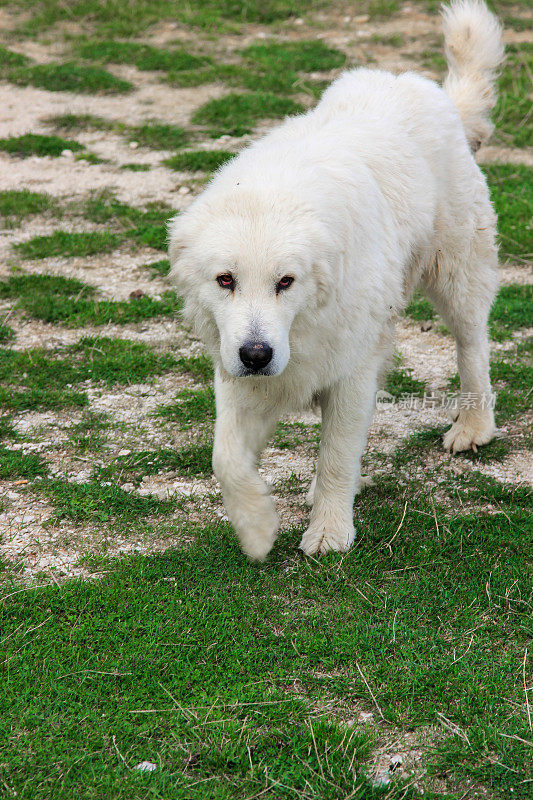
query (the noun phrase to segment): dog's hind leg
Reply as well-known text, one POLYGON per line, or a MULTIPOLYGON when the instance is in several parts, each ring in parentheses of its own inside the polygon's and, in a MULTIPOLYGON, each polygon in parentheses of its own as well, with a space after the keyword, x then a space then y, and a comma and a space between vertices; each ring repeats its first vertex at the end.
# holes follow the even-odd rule
POLYGON ((215 380, 217 414, 213 452, 213 470, 221 486, 224 502, 229 518, 235 529, 244 552, 253 560, 262 561, 274 544, 279 524, 277 513, 268 487, 260 476, 257 466, 258 455, 272 433, 278 419, 264 410, 247 408, 240 393, 236 390, 234 382, 221 380, 217 373, 215 380))
POLYGON ((472 448, 475 452, 478 446, 488 443, 495 435, 492 395, 489 373, 489 347, 487 327, 489 313, 497 288, 497 258, 491 231, 485 228, 477 233, 471 247, 468 263, 464 267, 457 260, 448 264, 444 263, 423 281, 424 291, 442 316, 455 338, 461 392, 458 401, 458 415, 443 439, 444 448, 454 453, 472 448))

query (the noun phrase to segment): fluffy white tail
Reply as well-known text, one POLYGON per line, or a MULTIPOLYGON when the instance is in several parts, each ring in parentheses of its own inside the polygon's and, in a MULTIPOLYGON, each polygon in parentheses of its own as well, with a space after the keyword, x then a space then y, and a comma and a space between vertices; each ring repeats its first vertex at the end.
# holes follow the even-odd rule
POLYGON ((490 135, 494 127, 490 118, 490 114, 496 102, 495 82, 498 68, 504 59, 504 51, 501 25, 482 0, 455 0, 451 5, 442 7, 442 19, 445 42, 445 52, 449 70, 443 87, 456 106, 460 114, 471 149, 475 152, 490 135))

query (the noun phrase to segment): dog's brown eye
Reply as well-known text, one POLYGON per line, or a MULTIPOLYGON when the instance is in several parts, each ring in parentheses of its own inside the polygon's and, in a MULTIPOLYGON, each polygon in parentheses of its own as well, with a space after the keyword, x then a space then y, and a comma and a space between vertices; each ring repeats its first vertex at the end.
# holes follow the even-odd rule
POLYGON ((217 276, 217 281, 219 285, 223 288, 233 291, 235 284, 234 277, 228 273, 217 276))
POLYGON ((284 276, 278 283, 276 286, 276 294, 283 290, 287 289, 291 286, 294 281, 294 278, 290 276, 284 276))

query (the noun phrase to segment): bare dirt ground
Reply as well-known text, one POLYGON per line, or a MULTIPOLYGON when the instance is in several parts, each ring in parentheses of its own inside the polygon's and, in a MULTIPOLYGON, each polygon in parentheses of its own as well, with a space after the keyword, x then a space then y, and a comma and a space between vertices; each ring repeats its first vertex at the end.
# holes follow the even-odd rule
MULTIPOLYGON (((144 535, 115 530, 113 525, 48 524, 54 510, 47 501, 27 490, 24 481, 0 481, 0 555, 18 567, 21 581, 53 581, 69 576, 98 574, 85 560, 86 554, 145 552, 188 543, 181 531, 182 523, 223 517, 224 512, 214 479, 188 481, 170 473, 146 478, 139 489, 125 483, 125 490, 192 499, 173 519, 152 520, 144 535)), ((16 159, 0 154, 0 189, 26 189, 45 192, 64 201, 83 199, 96 190, 108 189, 133 206, 161 200, 178 211, 186 207, 199 189, 189 174, 170 171, 161 162, 172 153, 137 147, 132 149, 126 139, 107 131, 76 135, 86 148, 109 162, 92 165, 71 156, 16 159), (148 172, 130 172, 119 168, 131 162, 150 165, 148 172)), ((131 66, 110 69, 135 84, 137 90, 126 96, 87 96, 0 84, 0 138, 31 132, 50 133, 47 116, 69 113, 92 114, 134 125, 150 119, 186 126, 194 109, 229 90, 216 84, 179 90, 166 85, 156 73, 140 72, 131 66)), ((290 40, 316 36, 348 53, 351 63, 369 62, 396 71, 416 68, 427 45, 439 38, 436 18, 405 7, 403 16, 384 22, 369 21, 368 17, 326 16, 311 28, 299 23, 281 27, 280 36, 290 40), (399 33, 405 39, 403 46, 386 45, 385 39, 399 33)), ((127 426, 110 432, 103 458, 109 460, 125 449, 172 447, 186 440, 187 433, 173 433, 149 416, 156 406, 170 401, 181 387, 195 385, 192 378, 174 375, 159 377, 149 384, 90 392, 90 410, 107 412, 113 423, 127 426)), ((136 288, 157 297, 168 287, 163 279, 152 280, 143 265, 163 257, 152 250, 120 248, 111 254, 80 259, 52 258, 23 264, 24 269, 76 277, 99 288, 104 297, 123 300, 136 288)), ((183 355, 200 352, 200 346, 175 319, 163 318, 132 325, 71 329, 13 316, 9 322, 16 332, 15 348, 48 347, 76 343, 82 336, 98 334, 137 340, 160 349, 183 355)), ((56 475, 83 482, 91 476, 93 458, 76 455, 68 444, 68 433, 81 417, 81 411, 19 413, 14 423, 25 439, 18 446, 25 452, 40 452, 56 475)), ((398 325, 397 346, 405 367, 427 382, 429 391, 444 391, 456 369, 453 340, 436 325, 423 332, 420 324, 406 319, 398 325)), ((370 432, 367 452, 392 453, 402 439, 425 426, 445 425, 449 418, 443 408, 406 409, 396 405, 377 411, 370 432)), ((200 49, 208 46, 214 55, 272 35, 271 29, 247 25, 244 35, 228 34, 210 42, 170 25, 159 25, 145 41, 162 46, 179 39, 200 49)), ((313 449, 281 450, 269 446, 265 453, 262 466, 265 477, 276 489, 294 474, 310 482, 314 466, 313 449)), ((36 218, 18 228, 0 231, 0 277, 7 278, 14 263, 12 244, 57 229, 89 230, 100 226, 36 218)), ((518 447, 501 463, 475 464, 476 468, 503 481, 533 483, 531 455, 518 447)), ((480 161, 533 164, 533 153, 490 145, 479 152, 480 161)), ((302 492, 296 498, 279 495, 280 509, 284 526, 300 525, 306 514, 302 492)), ((59 40, 50 46, 20 42, 14 48, 42 62, 58 57, 64 47, 59 40)), ((533 279, 527 266, 502 265, 501 280, 505 283, 530 283, 533 279)), ((440 454, 432 459, 458 470, 474 469, 472 463, 440 454)), ((232 149, 243 142, 225 136, 223 142, 203 142, 204 147, 232 149)), ((10 313, 10 302, 0 305, 0 319, 10 313)), ((507 32, 508 41, 522 40, 523 34, 507 32)), ((508 345, 494 342, 495 351, 508 345)), ((386 751, 376 757, 386 763, 386 751)), ((317 419, 307 414, 305 423, 317 419)))

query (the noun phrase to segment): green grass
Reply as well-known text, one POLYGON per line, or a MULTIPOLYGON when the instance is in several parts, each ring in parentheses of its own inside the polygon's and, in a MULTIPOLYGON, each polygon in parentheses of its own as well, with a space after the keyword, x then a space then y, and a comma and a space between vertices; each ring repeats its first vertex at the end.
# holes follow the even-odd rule
POLYGON ((492 338, 507 338, 513 331, 525 327, 531 327, 533 322, 533 285, 509 285, 501 287, 491 311, 490 321, 491 333, 492 338))
MULTIPOLYGON (((442 449, 442 438, 449 425, 423 429, 409 436, 395 451, 392 457, 392 463, 396 469, 423 462, 427 453, 442 449)), ((502 462, 510 451, 509 442, 503 439, 495 439, 491 442, 479 448, 477 452, 469 451, 460 453, 456 458, 468 460, 477 463, 502 462)), ((451 486, 452 492, 455 491, 452 477, 451 486)), ((439 477, 442 483, 442 476, 439 477)))
POLYGON ((500 238, 500 252, 503 257, 527 259, 533 258, 533 168, 520 165, 504 164, 487 164, 482 167, 487 176, 491 190, 491 195, 498 218, 498 227, 500 238))
POLYGON ((180 476, 192 478, 198 477, 203 478, 210 477, 212 473, 212 445, 208 443, 199 443, 177 450, 158 449, 157 451, 137 451, 127 455, 118 457, 108 466, 98 470, 98 479, 108 478, 112 479, 118 475, 121 483, 127 479, 139 483, 144 476, 153 475, 163 472, 173 472, 180 476))
POLYGON ((165 165, 175 170, 196 172, 197 171, 214 171, 235 156, 235 154, 227 151, 207 150, 200 150, 198 151, 187 151, 179 153, 164 161, 165 165))
MULTIPOLYGON (((385 794, 370 787, 364 773, 372 771, 372 732, 351 721, 361 706, 397 726, 396 737, 432 724, 438 729, 438 751, 430 760, 430 778, 439 775, 452 790, 462 778, 479 780, 495 798, 529 798, 530 748, 519 740, 529 738, 520 669, 530 634, 531 573, 523 556, 532 547, 526 512, 518 510, 495 515, 446 517, 422 503, 405 506, 403 490, 391 481, 368 491, 357 513, 358 541, 353 556, 323 558, 319 563, 295 557, 299 530, 283 534, 267 566, 248 565, 227 526, 214 524, 189 529, 197 544, 148 558, 136 556, 108 565, 105 580, 31 589, 13 596, 1 612, 5 671, 0 734, 4 781, 22 797, 144 797, 216 799, 249 798, 271 786, 275 798, 318 797, 333 800, 351 794, 365 800, 385 794), (134 767, 144 759, 157 764, 154 773, 140 774, 134 767), (402 521, 401 533, 389 547, 384 546, 402 521), (449 729, 463 730, 468 743, 449 729)), ((60 514, 77 520, 129 518, 132 498, 110 486, 108 494, 95 484, 76 486, 57 481, 47 489, 60 514)), ((418 796, 414 790, 392 783, 385 792, 389 800, 418 796)), ((141 513, 151 514, 148 497, 141 513)))
POLYGON ((134 172, 145 172, 150 171, 151 167, 149 164, 145 164, 135 163, 127 163, 120 166, 120 170, 128 170, 134 172))
POLYGON ((337 49, 328 46, 320 40, 309 40, 294 42, 263 42, 250 45, 241 51, 246 60, 268 70, 291 70, 307 72, 326 71, 342 67, 346 61, 346 55, 337 49))
POLYGON ((42 259, 55 256, 64 257, 83 257, 110 252, 118 247, 121 242, 122 237, 114 233, 97 231, 87 232, 72 232, 57 230, 52 234, 33 237, 27 241, 13 245, 14 250, 24 259, 42 259))
POLYGON ((50 115, 43 120, 49 124, 54 126, 57 130, 69 132, 78 131, 102 131, 113 130, 115 122, 92 114, 79 114, 68 113, 57 115, 50 115))
POLYGON ((82 152, 75 155, 75 161, 84 161, 92 165, 110 163, 108 159, 101 158, 93 153, 86 152, 82 152))
POLYGON ((129 92, 134 88, 133 84, 117 77, 100 67, 92 65, 69 62, 61 63, 36 64, 18 67, 9 70, 8 77, 11 82, 23 86, 31 85, 51 91, 65 91, 92 94, 115 94, 129 92))
POLYGON ((209 383, 214 379, 214 371, 213 364, 209 356, 203 354, 196 356, 183 356, 177 359, 176 366, 180 371, 188 373, 200 382, 209 383))
POLYGON ((533 68, 533 44, 529 43, 511 44, 506 47, 507 59, 504 69, 499 81, 499 100, 493 116, 496 126, 496 135, 506 143, 516 147, 532 146, 533 142, 533 127, 531 123, 531 76, 533 68))
POLYGON ((0 323, 0 343, 2 344, 7 342, 15 338, 15 334, 12 328, 8 325, 4 323, 0 323))
POLYGON ((55 520, 71 519, 78 522, 89 521, 102 523, 118 518, 123 520, 136 519, 156 514, 169 514, 175 505, 170 501, 161 501, 152 496, 141 496, 128 492, 113 484, 105 485, 98 481, 83 483, 72 483, 61 480, 50 480, 40 484, 39 488, 44 492, 55 507, 55 520))
POLYGON ((81 210, 85 218, 97 223, 104 223, 113 222, 121 226, 122 235, 135 242, 144 244, 155 249, 166 250, 167 240, 167 221, 174 213, 172 209, 161 203, 151 203, 143 210, 118 201, 113 195, 107 192, 103 192, 93 196, 81 210))
POLYGON ((523 419, 523 415, 533 408, 533 393, 531 389, 533 385, 533 344, 531 340, 519 344, 515 352, 507 353, 491 360, 491 373, 493 388, 497 391, 496 414, 497 422, 503 422, 510 418, 523 419))
MULTIPOLYGON (((523 421, 526 414, 533 406, 533 393, 530 389, 533 385, 533 340, 527 339, 520 342, 512 349, 501 352, 491 359, 491 375, 493 390, 497 392, 496 409, 496 424, 501 424, 510 419, 518 419, 523 421)), ((457 373, 449 380, 449 388, 453 391, 458 391, 460 383, 457 373)), ((527 422, 522 425, 526 430, 527 422)))
POLYGON ((319 40, 295 42, 267 42, 255 43, 240 51, 242 63, 212 64, 196 70, 186 70, 182 72, 171 71, 168 76, 168 80, 171 84, 179 86, 188 86, 212 82, 223 82, 231 86, 241 86, 256 92, 283 94, 301 91, 312 93, 316 82, 305 78, 301 73, 316 71, 328 71, 342 66, 346 60, 346 55, 336 49, 329 47, 319 40))
POLYGON ((95 2, 91 0, 75 0, 66 5, 58 0, 42 0, 37 9, 31 0, 23 0, 15 6, 17 11, 27 10, 31 12, 22 18, 19 31, 27 35, 33 35, 61 22, 88 23, 97 34, 112 37, 125 37, 137 34, 144 34, 150 26, 162 21, 179 21, 210 30, 223 30, 227 21, 248 22, 267 24, 300 15, 323 5, 323 1, 311 0, 249 0, 244 4, 228 0, 197 0, 180 6, 171 0, 148 0, 134 6, 127 0, 117 0, 112 4, 95 2))
POLYGON ((12 420, 10 416, 5 414, 0 414, 0 441, 9 440, 18 440, 20 437, 18 432, 12 424, 12 420))
POLYGON ((225 134, 240 136, 250 132, 258 121, 271 118, 279 118, 289 114, 295 114, 304 110, 302 105, 289 98, 276 96, 275 94, 258 92, 245 94, 231 93, 223 97, 209 101, 198 109, 192 116, 191 120, 194 124, 205 126, 210 134, 215 137, 225 134))
POLYGON ((4 69, 7 67, 15 67, 22 66, 28 63, 29 59, 22 54, 17 53, 1 45, 0 46, 0 69, 4 69))
POLYGON ((279 449, 285 449, 292 450, 298 447, 304 446, 311 447, 317 451, 320 440, 321 424, 309 425, 297 422, 292 423, 280 422, 277 426, 273 441, 273 445, 279 449))
POLYGON ((165 277, 169 275, 170 269, 170 263, 168 259, 162 259, 157 261, 148 263, 144 265, 145 268, 151 271, 153 278, 158 277, 165 277))
POLYGON ((171 370, 175 365, 175 359, 168 355, 159 355, 143 344, 129 341, 99 337, 84 337, 76 344, 60 350, 46 351, 38 348, 20 351, 0 348, 0 406, 3 410, 20 411, 28 409, 47 409, 87 406, 88 399, 84 384, 88 381, 100 382, 108 386, 144 383, 154 376, 171 370))
POLYGON ((132 298, 127 301, 98 300, 95 296, 96 291, 93 287, 78 280, 61 277, 63 276, 20 274, 12 277, 6 281, 0 283, 0 297, 17 298, 17 306, 33 317, 51 323, 59 323, 72 327, 88 325, 121 324, 132 323, 162 315, 176 315, 182 306, 174 292, 166 291, 158 301, 147 295, 132 298))
POLYGON ((188 136, 185 130, 178 126, 153 122, 148 122, 141 125, 129 128, 127 131, 128 138, 136 141, 143 146, 155 149, 169 150, 180 148, 187 142, 188 136))
POLYGON ((75 447, 78 451, 83 453, 89 451, 101 451, 107 440, 107 434, 111 426, 107 413, 90 411, 85 412, 81 421, 71 426, 69 432, 69 443, 75 447))
POLYGON ((155 149, 171 150, 180 148, 188 141, 188 135, 183 127, 150 121, 134 126, 89 114, 84 115, 65 114, 48 116, 45 121, 57 130, 62 132, 85 131, 111 131, 125 137, 130 141, 136 141, 143 146, 155 149))
POLYGON ((193 425, 208 422, 213 422, 215 417, 215 398, 213 389, 210 386, 205 388, 194 390, 186 389, 182 390, 177 394, 176 402, 158 407, 156 414, 172 422, 177 422, 182 429, 189 428, 193 425))
POLYGON ((418 322, 433 320, 435 317, 435 312, 431 303, 424 297, 419 292, 415 292, 413 298, 406 308, 404 312, 418 322))
POLYGON ((41 457, 33 453, 25 454, 19 450, 10 450, 0 446, 0 480, 19 478, 33 478, 37 476, 45 476, 48 470, 41 457))
POLYGON ((56 208, 55 202, 50 196, 42 193, 32 192, 28 190, 5 190, 0 192, 0 214, 5 220, 11 222, 19 222, 25 217, 45 212, 56 208))
POLYGON ((68 149, 73 152, 77 152, 83 149, 83 145, 74 140, 67 140, 54 135, 33 134, 29 133, 21 136, 0 139, 0 150, 16 156, 25 157, 36 155, 37 156, 60 156, 64 149, 68 149))
MULTIPOLYGON (((525 431, 526 411, 533 401, 530 344, 520 341, 493 357, 492 380, 498 392, 497 421, 511 420, 509 439, 497 439, 473 454, 428 459, 428 452, 441 447, 442 427, 418 432, 389 456, 370 451, 366 461, 381 465, 375 486, 365 489, 355 502, 356 543, 350 553, 305 560, 296 549, 310 514, 301 504, 307 481, 298 471, 299 459, 316 451, 321 425, 280 422, 272 443, 294 469, 276 480, 275 491, 299 528, 284 530, 265 565, 248 564, 229 525, 212 522, 221 509, 219 492, 164 501, 121 489, 127 480, 137 486, 146 475, 176 476, 191 481, 211 477, 211 435, 214 416, 213 367, 207 355, 180 356, 181 337, 169 356, 139 343, 94 337, 54 349, 0 350, 0 439, 0 479, 30 481, 15 488, 29 508, 37 498, 53 506, 48 533, 57 549, 78 547, 79 565, 105 576, 100 580, 59 582, 52 569, 34 577, 53 586, 25 588, 15 562, 1 562, 0 643, 0 794, 25 800, 145 800, 269 800, 348 800, 408 800, 445 797, 530 798, 533 775, 523 671, 529 688, 532 587, 531 491, 484 475, 485 464, 504 460, 525 431), (155 409, 157 436, 152 439, 137 412, 127 422, 99 412, 99 395, 137 382, 136 397, 157 374, 186 374, 193 388, 180 392, 172 404, 155 409), (380 789, 370 786, 378 746, 390 752, 422 751, 415 774, 380 789), (33 418, 21 413, 33 409, 60 413, 46 416, 38 435, 52 440, 53 477, 43 457, 12 448, 10 441, 34 441, 33 418), (150 557, 135 555, 113 559, 109 553, 144 542, 159 552, 171 541, 180 545, 150 557), (134 767, 145 759, 157 765, 153 773, 141 773, 134 767), (374 712, 374 725, 358 723, 359 710, 374 712), (63 455, 70 479, 56 477, 63 455), (128 455, 114 457, 121 447, 132 448, 128 455)), ((291 16, 311 14, 316 4, 290 0, 216 0, 115 2, 20 0, 27 32, 58 24, 110 40, 150 34, 149 26, 165 19, 199 25, 217 35, 223 20, 234 21, 234 42, 257 31, 239 24, 289 20, 271 31, 289 39, 297 29, 291 16)), ((0 284, 0 293, 20 327, 19 311, 67 325, 143 319, 140 308, 150 297, 111 305, 82 280, 13 273, 0 284)), ((292 91, 318 93, 319 85, 304 76, 308 70, 333 69, 323 44, 316 45, 314 63, 304 45, 267 41, 237 63, 168 71, 170 81, 195 83, 206 77, 287 98, 292 91)), ((136 209, 107 193, 63 206, 77 223, 86 218, 128 246, 149 242, 163 248, 170 208, 159 204, 136 209)), ((521 167, 491 165, 486 169, 500 218, 501 251, 507 258, 526 260, 533 250, 526 222, 531 217, 530 172, 521 167)), ((67 136, 89 130, 113 133, 155 149, 178 151, 196 135, 152 121, 135 126, 89 115, 65 114, 50 123, 67 136)), ((530 289, 514 286, 501 289, 491 317, 492 335, 513 337, 526 326, 531 304, 530 289)), ((196 123, 211 135, 253 128, 257 120, 274 117, 262 102, 221 119, 196 123)), ((22 193, 0 194, 0 212, 6 221, 57 211, 22 193)), ((526 134, 515 123, 526 98, 523 75, 503 113, 506 142, 526 134)), ((388 383, 395 395, 424 392, 424 384, 398 365, 388 383)), ((387 17, 399 7, 396 1, 365 2, 348 12, 387 17)), ((418 320, 434 318, 432 307, 417 295, 407 311, 418 320)), ((135 58, 164 58, 157 49, 134 43, 135 58)), ((159 279, 169 272, 164 253, 149 268, 159 279)), ((8 515, 17 507, 2 497, 8 515)))
POLYGON ((174 71, 194 69, 198 68, 205 64, 208 59, 195 56, 180 48, 175 48, 171 50, 164 50, 145 44, 133 42, 123 42, 112 40, 100 40, 83 43, 76 51, 82 58, 108 63, 124 64, 132 64, 141 70, 151 70, 174 71))
POLYGON ((404 394, 415 395, 419 396, 423 395, 426 388, 426 385, 424 381, 417 379, 412 376, 412 370, 399 368, 390 371, 387 375, 385 383, 385 390, 395 397, 399 397, 404 394))

